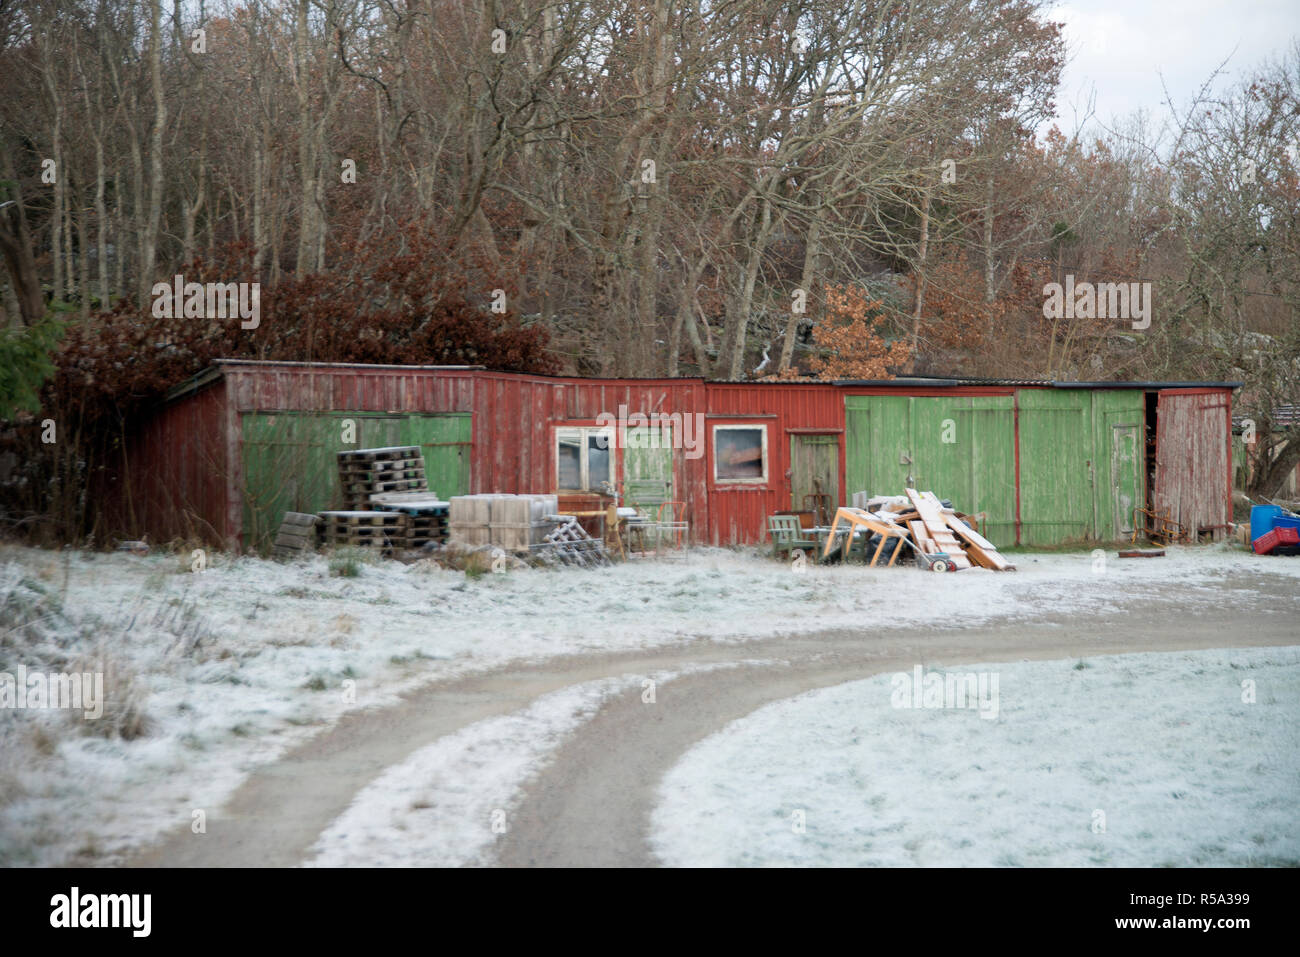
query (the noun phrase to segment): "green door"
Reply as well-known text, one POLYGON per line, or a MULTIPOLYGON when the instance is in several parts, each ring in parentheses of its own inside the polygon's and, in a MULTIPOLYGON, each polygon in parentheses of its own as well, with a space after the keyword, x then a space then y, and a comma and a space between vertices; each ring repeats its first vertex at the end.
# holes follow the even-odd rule
POLYGON ((941 396, 931 397, 847 396, 846 401, 846 498, 861 490, 876 495, 902 495, 906 486, 934 493, 964 513, 985 513, 985 534, 996 544, 1015 543, 1015 447, 1014 404, 1011 396, 941 396))
POLYGON ((901 494, 912 475, 911 467, 912 455, 911 400, 907 397, 879 396, 846 396, 846 501, 856 492, 866 491, 872 494, 901 494))
POLYGON ((242 417, 244 481, 244 544, 258 549, 268 544, 286 511, 315 512, 342 506, 337 470, 337 453, 342 450, 407 445, 421 447, 429 488, 443 498, 468 493, 472 416, 468 413, 398 415, 354 412, 307 413, 289 412, 281 413, 245 413, 242 417))
POLYGON ((1111 464, 1111 475, 1113 511, 1111 524, 1113 537, 1117 539, 1132 536, 1134 509, 1140 502, 1140 470, 1139 441, 1140 427, 1136 425, 1111 424, 1112 447, 1111 464))
POLYGON ((624 505, 643 508, 649 515, 655 516, 662 501, 677 500, 672 464, 673 448, 671 426, 658 427, 628 427, 623 459, 624 505), (649 485, 634 485, 629 488, 628 483, 665 483, 662 492, 649 485))
POLYGON ((1145 394, 1135 390, 1094 390, 1091 395, 1095 432, 1093 457, 1097 463, 1095 495, 1095 528, 1098 539, 1119 540, 1131 538, 1134 517, 1133 510, 1144 502, 1145 394))
POLYGON ((837 435, 793 434, 791 438, 791 508, 795 510, 805 510, 805 497, 816 494, 824 494, 830 496, 830 513, 825 517, 828 522, 834 515, 834 511, 842 502, 839 491, 838 479, 839 465, 839 440, 837 435))

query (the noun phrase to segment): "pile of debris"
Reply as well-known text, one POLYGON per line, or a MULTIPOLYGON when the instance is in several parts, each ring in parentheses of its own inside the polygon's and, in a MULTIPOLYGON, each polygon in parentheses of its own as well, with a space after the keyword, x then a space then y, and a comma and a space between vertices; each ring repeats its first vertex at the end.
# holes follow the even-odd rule
POLYGON ((907 548, 921 567, 937 571, 951 571, 978 566, 997 571, 1014 570, 1014 566, 967 521, 972 517, 956 513, 949 502, 941 501, 933 493, 907 488, 904 496, 873 496, 866 492, 854 493, 853 506, 838 509, 821 557, 829 557, 838 545, 846 557, 852 546, 855 532, 867 536, 863 546, 871 552, 870 563, 874 565, 885 556, 893 566, 907 548))
POLYGON ((1279 505, 1253 505, 1250 515, 1250 533, 1252 549, 1258 554, 1289 555, 1300 554, 1300 515, 1279 505))
POLYGON ((576 516, 558 514, 558 496, 542 494, 498 494, 460 495, 451 499, 450 524, 450 541, 471 546, 491 545, 539 563, 592 567, 611 564, 603 541, 592 537, 581 525, 576 516))

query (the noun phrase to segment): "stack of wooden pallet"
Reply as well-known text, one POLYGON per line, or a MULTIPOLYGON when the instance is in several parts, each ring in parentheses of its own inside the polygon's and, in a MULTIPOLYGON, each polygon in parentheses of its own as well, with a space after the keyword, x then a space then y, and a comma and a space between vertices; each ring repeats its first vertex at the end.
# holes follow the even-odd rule
POLYGON ((353 510, 367 507, 374 494, 404 491, 428 491, 423 457, 419 448, 411 446, 391 447, 341 451, 336 454, 345 509, 353 510))
POLYGON ((409 532, 406 548, 419 548, 430 542, 445 543, 448 539, 449 502, 439 500, 434 493, 418 491, 377 492, 370 497, 371 506, 378 511, 401 513, 407 517, 409 532))
POLYGON ((317 513, 321 521, 321 541, 328 546, 350 546, 371 548, 386 552, 410 547, 411 529, 409 517, 401 512, 387 511, 337 510, 317 513))
POLYGON ((315 543, 317 526, 320 520, 315 515, 308 513, 286 512, 274 542, 273 553, 278 558, 291 558, 311 550, 315 543))

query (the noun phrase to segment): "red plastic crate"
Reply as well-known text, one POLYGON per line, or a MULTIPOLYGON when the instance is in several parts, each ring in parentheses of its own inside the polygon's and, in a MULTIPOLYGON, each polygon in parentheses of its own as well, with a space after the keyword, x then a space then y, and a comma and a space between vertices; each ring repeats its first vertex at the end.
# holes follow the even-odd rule
POLYGON ((1258 554, 1267 554, 1279 545, 1279 535, 1277 529, 1272 529, 1259 537, 1253 543, 1253 549, 1258 554))
POLYGON ((1294 527, 1280 526, 1274 526, 1273 533, 1277 535, 1278 545, 1289 545, 1300 544, 1300 529, 1294 527))

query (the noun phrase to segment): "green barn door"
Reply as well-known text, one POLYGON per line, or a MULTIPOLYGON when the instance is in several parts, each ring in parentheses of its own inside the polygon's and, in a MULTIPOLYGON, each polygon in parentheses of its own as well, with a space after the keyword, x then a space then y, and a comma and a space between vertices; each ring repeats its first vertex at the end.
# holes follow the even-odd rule
POLYGON ((1022 544, 1051 544, 1093 538, 1094 499, 1093 486, 1097 478, 1105 479, 1109 470, 1096 475, 1097 463, 1091 460, 1091 401, 1089 392, 1081 390, 1025 389, 1020 392, 1020 464, 1022 544))
POLYGON ((835 509, 842 503, 838 485, 839 459, 839 440, 837 435, 793 434, 791 438, 791 508, 802 511, 805 507, 805 497, 814 494, 824 494, 830 496, 830 514, 825 518, 833 518, 835 509))
POLYGON ((413 414, 402 419, 397 432, 397 440, 387 444, 420 446, 425 461, 428 488, 436 493, 444 501, 456 496, 468 494, 470 482, 470 455, 472 436, 472 417, 470 413, 433 415, 413 414))
POLYGON ((287 413, 245 413, 242 417, 244 484, 244 539, 247 546, 261 548, 270 542, 286 511, 315 512, 340 507, 342 497, 337 475, 337 452, 348 449, 410 445, 422 448, 429 488, 444 499, 469 491, 472 416, 467 413, 393 415, 355 412, 287 413), (355 440, 344 442, 345 435, 355 440))
POLYGON ((910 475, 912 454, 911 401, 906 397, 878 396, 846 396, 846 486, 844 500, 849 502, 853 493, 864 491, 874 494, 900 495, 910 475))
POLYGON ((846 398, 846 499, 858 490, 880 495, 902 495, 908 485, 952 502, 957 511, 986 514, 985 534, 997 545, 1015 542, 1015 445, 1014 404, 1011 396, 940 396, 926 397, 850 396, 846 398))
POLYGON ((313 416, 296 413, 245 414, 242 418, 244 481, 244 529, 245 545, 259 548, 270 542, 286 511, 314 512, 331 507, 339 492, 335 452, 342 447, 340 425, 325 416, 313 416))
POLYGON ((1095 527, 1097 538, 1105 540, 1126 540, 1132 536, 1134 508, 1144 503, 1145 394, 1134 390, 1093 390, 1091 397, 1095 434, 1093 456, 1096 460, 1095 527))

